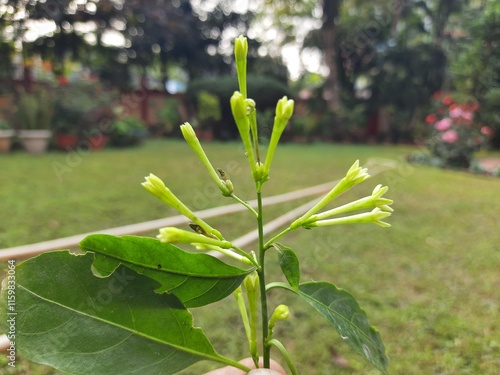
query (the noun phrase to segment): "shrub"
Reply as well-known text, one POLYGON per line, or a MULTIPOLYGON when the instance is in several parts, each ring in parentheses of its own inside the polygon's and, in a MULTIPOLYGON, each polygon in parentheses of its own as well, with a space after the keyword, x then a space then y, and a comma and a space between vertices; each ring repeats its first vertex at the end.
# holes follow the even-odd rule
POLYGON ((111 129, 110 141, 110 145, 117 147, 125 147, 134 146, 140 144, 143 139, 147 136, 147 129, 143 122, 137 118, 131 116, 123 119, 117 120, 113 122, 111 129))
POLYGON ((478 109, 478 104, 474 101, 457 101, 450 95, 438 93, 434 95, 434 111, 426 116, 425 121, 428 126, 428 137, 426 144, 434 159, 432 163, 449 168, 469 168, 473 157, 473 153, 479 149, 485 142, 491 133, 491 128, 485 125, 475 121, 475 114, 478 109))
POLYGON ((208 128, 222 119, 221 111, 220 106, 220 101, 218 97, 206 91, 201 91, 198 93, 197 104, 198 102, 197 113, 197 118, 201 127, 204 128, 208 128))
POLYGON ((166 99, 162 108, 158 111, 157 116, 158 119, 161 123, 162 127, 162 131, 167 134, 172 132, 176 126, 178 126, 182 121, 181 116, 179 112, 179 101, 176 97, 171 97, 166 99))

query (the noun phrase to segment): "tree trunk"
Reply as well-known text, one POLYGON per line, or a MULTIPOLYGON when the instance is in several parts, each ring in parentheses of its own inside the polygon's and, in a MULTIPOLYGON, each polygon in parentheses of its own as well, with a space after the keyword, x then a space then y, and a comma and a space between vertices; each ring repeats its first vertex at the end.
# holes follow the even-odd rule
POLYGON ((342 0, 323 0, 323 15, 322 34, 325 63, 329 70, 329 73, 325 83, 324 94, 324 98, 326 102, 328 110, 333 113, 338 113, 341 106, 340 98, 341 92, 341 85, 339 77, 339 68, 337 62, 338 59, 336 47, 336 21, 338 18, 340 6, 342 0))

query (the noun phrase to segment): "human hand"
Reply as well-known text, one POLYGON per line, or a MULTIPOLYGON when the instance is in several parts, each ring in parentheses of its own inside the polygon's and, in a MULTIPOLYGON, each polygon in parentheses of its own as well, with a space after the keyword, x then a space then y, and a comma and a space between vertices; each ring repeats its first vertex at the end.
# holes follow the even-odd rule
MULTIPOLYGON (((240 363, 252 369, 247 375, 286 375, 285 371, 280 364, 273 360, 272 359, 270 364, 271 369, 262 369, 264 368, 256 369, 256 368, 252 358, 247 358, 240 361, 240 363)), ((223 368, 211 371, 203 375, 245 375, 247 374, 243 371, 231 366, 228 366, 223 368)), ((263 366, 263 361, 261 357, 259 361, 259 366, 263 366)))

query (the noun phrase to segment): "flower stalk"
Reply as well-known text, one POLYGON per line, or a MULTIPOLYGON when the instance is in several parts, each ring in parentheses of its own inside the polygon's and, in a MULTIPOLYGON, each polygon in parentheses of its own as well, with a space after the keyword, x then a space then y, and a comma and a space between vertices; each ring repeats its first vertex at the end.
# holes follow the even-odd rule
POLYGON ((147 190, 152 194, 177 211, 188 218, 193 222, 201 227, 207 233, 221 240, 224 238, 221 233, 209 225, 195 214, 186 206, 167 188, 162 180, 153 174, 148 175, 150 176, 145 177, 146 181, 141 184, 147 190))
POLYGON ((187 122, 180 126, 180 128, 184 138, 206 168, 210 175, 221 191, 223 196, 229 197, 233 191, 233 186, 231 182, 226 180, 221 179, 217 173, 209 160, 198 139, 194 130, 190 124, 187 122))

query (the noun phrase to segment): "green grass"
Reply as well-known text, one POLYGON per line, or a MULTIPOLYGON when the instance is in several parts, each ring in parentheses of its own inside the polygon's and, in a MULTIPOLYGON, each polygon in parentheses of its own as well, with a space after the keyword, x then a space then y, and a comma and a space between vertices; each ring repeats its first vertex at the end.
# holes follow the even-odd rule
MULTIPOLYGON (((338 179, 357 157, 362 163, 372 156, 389 158, 399 161, 397 169, 374 177, 342 197, 341 201, 361 197, 369 193, 377 183, 390 185, 388 196, 394 200, 395 213, 389 220, 393 226, 388 229, 370 225, 347 226, 294 231, 281 241, 297 251, 302 267, 302 280, 327 280, 349 290, 366 310, 371 322, 380 330, 389 357, 391 374, 497 374, 500 363, 500 319, 498 315, 500 299, 500 236, 498 215, 500 211, 500 179, 472 175, 461 172, 409 166, 403 162, 410 147, 322 145, 289 145, 278 148, 270 180, 264 188, 264 195, 272 195, 338 179)), ((20 153, 0 156, 2 175, 0 190, 0 248, 19 245, 168 216, 175 213, 152 197, 139 184, 150 171, 163 178, 171 189, 190 206, 200 209, 231 203, 217 194, 208 177, 186 145, 178 142, 152 141, 144 147, 131 150, 109 150, 85 156, 59 180, 54 172, 54 163, 66 163, 69 155, 57 153, 35 156, 20 153)), ((270 304, 288 303, 293 316, 278 327, 278 336, 295 358, 300 373, 310 375, 337 374, 348 375, 377 373, 347 347, 316 313, 292 295, 273 292, 270 304), (337 365, 343 358, 348 362, 345 366, 337 365)), ((220 353, 232 357, 247 356, 246 343, 234 302, 228 299, 214 305, 194 310, 195 323, 203 328, 220 353)), ((216 166, 226 169, 230 174, 239 196, 245 199, 254 199, 246 161, 239 146, 231 143, 206 145, 207 153, 216 166)), ((249 214, 242 213, 209 220, 229 238, 234 238, 253 228, 249 214)), ((1 369, 7 374, 57 374, 52 370, 21 361, 15 371, 1 369)), ((266 208, 267 218, 274 218, 299 202, 266 208)), ((208 363, 200 363, 182 373, 186 375, 199 374, 215 367, 208 363)), ((269 271, 278 274, 275 255, 268 257, 269 271)))

